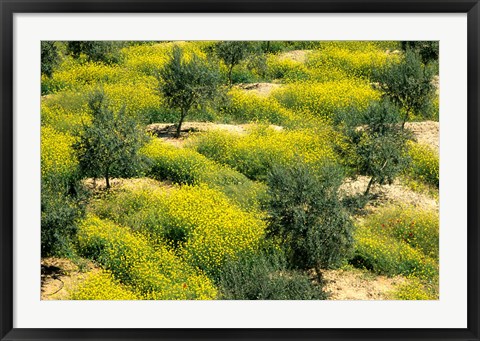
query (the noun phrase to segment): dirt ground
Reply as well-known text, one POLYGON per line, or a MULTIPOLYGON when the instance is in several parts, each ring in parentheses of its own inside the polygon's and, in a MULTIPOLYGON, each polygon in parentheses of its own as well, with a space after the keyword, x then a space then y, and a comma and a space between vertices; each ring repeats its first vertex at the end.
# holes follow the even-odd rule
POLYGON ((261 83, 254 83, 242 84, 238 85, 240 88, 245 90, 254 92, 258 95, 263 96, 268 96, 273 90, 277 89, 282 86, 281 84, 273 83, 268 83, 265 82, 261 83))
POLYGON ((378 276, 364 270, 353 269, 347 270, 324 270, 323 274, 325 282, 324 288, 330 295, 330 300, 386 300, 390 299, 390 292, 394 290, 396 285, 403 283, 407 280, 404 277, 398 276, 391 278, 384 276, 378 276))
POLYGON ((305 62, 310 51, 308 50, 293 50, 291 51, 285 52, 279 55, 279 59, 282 60, 289 59, 298 62, 303 63, 305 62))
POLYGON ((409 129, 413 132, 415 138, 416 138, 417 142, 428 145, 438 152, 439 152, 439 122, 431 121, 426 121, 422 122, 406 122, 405 127, 409 129))
POLYGON ((81 267, 66 259, 50 257, 41 259, 41 300, 63 300, 68 298, 70 291, 77 283, 85 279, 88 272, 99 271, 99 269, 92 262, 83 260, 80 262, 82 263, 81 267))

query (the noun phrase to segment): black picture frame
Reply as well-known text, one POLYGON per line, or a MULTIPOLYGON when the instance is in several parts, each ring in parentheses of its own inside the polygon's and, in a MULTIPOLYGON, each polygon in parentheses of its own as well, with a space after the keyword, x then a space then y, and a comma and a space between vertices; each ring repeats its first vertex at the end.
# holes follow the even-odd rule
POLYGON ((145 340, 149 339, 168 340, 210 339, 215 340, 270 340, 274 339, 291 340, 353 340, 358 339, 395 340, 479 340, 479 232, 479 185, 478 176, 480 172, 479 149, 480 142, 479 79, 479 59, 480 5, 478 0, 396 0, 392 1, 380 0, 229 0, 140 0, 109 1, 79 0, 72 1, 62 0, 0 0, 1 18, 0 62, 1 66, 0 100, 1 104, 0 125, 1 133, 0 148, 1 176, 0 223, 1 233, 0 262, 0 304, 1 308, 0 331, 1 340, 61 340, 65 339, 90 340, 110 339, 129 340, 145 340), (468 206, 468 297, 467 328, 463 329, 318 329, 19 329, 13 328, 13 202, 14 195, 13 184, 14 171, 13 166, 13 29, 13 17, 15 13, 96 13, 138 13, 155 12, 172 13, 176 12, 207 13, 249 12, 268 13, 311 13, 315 12, 332 13, 467 13, 468 37, 468 206))

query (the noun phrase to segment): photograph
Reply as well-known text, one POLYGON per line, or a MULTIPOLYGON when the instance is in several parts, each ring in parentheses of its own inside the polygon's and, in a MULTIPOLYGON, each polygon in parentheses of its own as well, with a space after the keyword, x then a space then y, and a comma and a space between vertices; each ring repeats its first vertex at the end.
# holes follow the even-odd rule
POLYGON ((80 41, 41 40, 40 158, 41 170, 41 286, 38 291, 41 300, 364 300, 439 300, 439 204, 440 114, 439 41, 296 40, 80 41))

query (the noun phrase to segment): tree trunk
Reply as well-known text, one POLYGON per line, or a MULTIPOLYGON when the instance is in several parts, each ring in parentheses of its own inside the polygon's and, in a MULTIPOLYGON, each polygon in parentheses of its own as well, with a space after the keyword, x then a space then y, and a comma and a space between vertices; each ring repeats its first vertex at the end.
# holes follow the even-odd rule
POLYGON ((372 178, 370 180, 364 193, 364 196, 367 196, 369 193, 371 187, 374 181, 374 176, 372 176, 372 178))
POLYGON ((105 175, 106 185, 106 189, 110 189, 109 174, 109 165, 106 169, 105 175))
POLYGON ((409 116, 409 112, 408 109, 404 117, 401 128, 403 131, 404 129, 405 124, 408 120, 409 116))
POLYGON ((317 277, 317 281, 319 285, 322 285, 323 283, 323 275, 319 265, 318 264, 315 268, 316 275, 317 277))
POLYGON ((177 126, 175 137, 175 138, 179 138, 180 137, 181 129, 182 124, 185 117, 186 117, 187 111, 187 110, 182 108, 182 110, 180 120, 177 126))
POLYGON ((232 63, 229 68, 228 74, 228 78, 229 86, 232 86, 232 73, 234 65, 232 63))

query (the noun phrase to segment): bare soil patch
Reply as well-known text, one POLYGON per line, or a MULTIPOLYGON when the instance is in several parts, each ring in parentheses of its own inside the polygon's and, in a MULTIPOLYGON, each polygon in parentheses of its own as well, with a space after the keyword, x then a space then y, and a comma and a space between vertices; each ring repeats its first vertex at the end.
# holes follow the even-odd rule
MULTIPOLYGON (((392 204, 403 205, 409 205, 425 209, 438 210, 439 208, 438 200, 423 193, 416 192, 402 185, 398 179, 393 184, 380 185, 376 184, 372 186, 370 192, 373 198, 369 203, 365 209, 368 211, 373 211, 378 207, 392 204)), ((355 179, 347 179, 340 188, 342 192, 348 195, 358 195, 364 192, 369 182, 370 178, 366 176, 359 176, 355 179)))
POLYGON ((311 52, 308 50, 294 50, 282 53, 279 55, 279 59, 282 60, 289 59, 298 62, 303 63, 306 61, 308 53, 311 52))
POLYGON ((350 270, 324 270, 323 274, 325 279, 324 290, 328 292, 331 300, 386 300, 390 299, 390 292, 395 289, 395 286, 406 281, 405 277, 399 276, 390 278, 385 276, 378 276, 365 270, 355 269, 350 270))
POLYGON ((414 136, 418 143, 429 145, 433 149, 439 153, 439 122, 431 121, 426 121, 422 122, 406 122, 405 127, 409 129, 413 132, 414 136))
MULTIPOLYGON (((176 125, 169 123, 155 123, 147 126, 146 131, 154 136, 161 138, 164 141, 178 147, 182 147, 188 138, 200 132, 204 132, 214 130, 220 130, 238 134, 246 134, 249 128, 253 124, 243 124, 239 125, 214 123, 210 122, 183 122, 180 138, 175 138, 174 135, 176 131, 176 125)), ((270 125, 271 128, 279 131, 283 130, 283 127, 275 125, 270 125)))
POLYGON ((100 269, 91 262, 86 260, 81 260, 82 267, 79 267, 78 265, 67 259, 61 258, 50 257, 41 259, 41 300, 63 300, 68 299, 71 290, 80 282, 84 280, 89 272, 100 271, 100 269))
POLYGON ((238 87, 244 90, 253 92, 261 96, 267 96, 274 90, 282 86, 283 85, 276 83, 272 83, 262 82, 260 83, 253 83, 239 84, 238 87))
MULTIPOLYGON (((111 193, 118 191, 134 189, 139 187, 146 188, 156 189, 160 188, 167 189, 174 187, 172 183, 168 181, 160 181, 150 178, 111 178, 109 180, 111 188, 109 190, 110 194, 111 193)), ((106 183, 105 179, 98 179, 88 178, 82 181, 87 189, 91 191, 95 195, 101 195, 106 192, 106 183)))

